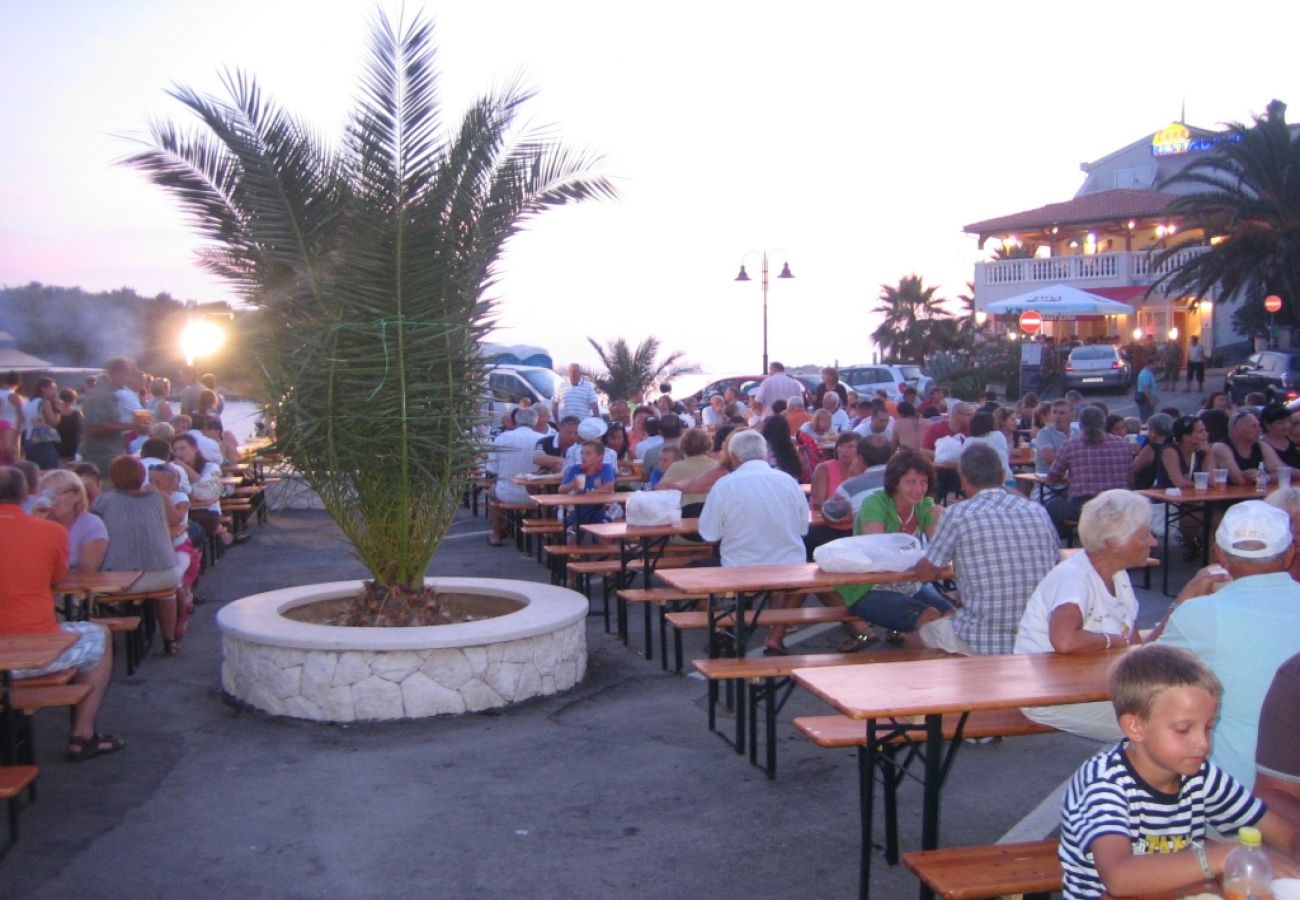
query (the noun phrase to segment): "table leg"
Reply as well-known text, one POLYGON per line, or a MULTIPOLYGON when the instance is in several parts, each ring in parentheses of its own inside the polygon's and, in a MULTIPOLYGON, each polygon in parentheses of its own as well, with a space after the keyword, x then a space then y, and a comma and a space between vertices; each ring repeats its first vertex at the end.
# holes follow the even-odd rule
POLYGON ((3 729, 3 746, 0 746, 0 764, 7 765, 14 765, 18 763, 16 738, 17 718, 11 704, 12 688, 12 673, 7 670, 0 672, 0 714, 3 718, 0 725, 3 729))
MULTIPOLYGON (((922 850, 938 849, 939 844, 939 823, 942 782, 942 715, 929 713, 926 717, 926 744, 922 839, 922 850)), ((919 895, 922 900, 932 900, 934 894, 932 889, 922 882, 919 895)), ((954 739, 961 740, 960 733, 954 739)))
POLYGON ((873 719, 866 722, 867 739, 865 745, 858 752, 860 820, 861 837, 859 866, 860 870, 859 897, 864 899, 869 897, 871 856, 872 852, 875 775, 878 755, 877 740, 877 722, 873 719))
POLYGON ((1163 539, 1162 593, 1168 597, 1168 585, 1170 562, 1170 536, 1176 521, 1173 514, 1174 508, 1172 504, 1165 503, 1165 531, 1163 539))
MULTIPOLYGON (((650 590, 654 567, 652 559, 652 540, 642 538, 641 542, 642 554, 642 561, 643 589, 650 590)), ((653 648, 651 604, 647 601, 643 606, 645 660, 653 660, 653 648)))

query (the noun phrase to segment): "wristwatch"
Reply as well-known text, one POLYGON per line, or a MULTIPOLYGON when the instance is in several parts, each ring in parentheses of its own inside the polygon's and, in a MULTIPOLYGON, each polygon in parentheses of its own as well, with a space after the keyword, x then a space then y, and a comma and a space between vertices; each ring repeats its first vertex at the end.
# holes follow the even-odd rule
POLYGON ((1205 879, 1214 879, 1214 873, 1209 863, 1205 847, 1204 842, 1200 840, 1191 840, 1189 846, 1195 855, 1205 879))

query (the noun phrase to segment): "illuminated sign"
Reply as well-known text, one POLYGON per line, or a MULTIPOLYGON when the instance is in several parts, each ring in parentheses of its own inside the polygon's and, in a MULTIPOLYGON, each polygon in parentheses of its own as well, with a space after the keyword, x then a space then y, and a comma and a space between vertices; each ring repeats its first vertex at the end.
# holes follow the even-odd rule
POLYGON ((1189 152, 1210 150, 1220 143, 1235 143, 1241 141, 1241 135, 1226 133, 1204 136, 1193 136, 1184 124, 1175 122, 1157 132, 1153 137, 1151 145, 1152 156, 1166 156, 1183 154, 1189 152))

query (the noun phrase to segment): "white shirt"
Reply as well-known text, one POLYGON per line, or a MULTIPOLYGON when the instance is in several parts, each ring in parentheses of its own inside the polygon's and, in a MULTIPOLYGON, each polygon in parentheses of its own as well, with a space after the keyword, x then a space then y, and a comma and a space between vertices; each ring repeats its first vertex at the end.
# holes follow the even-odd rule
POLYGON ((197 429, 192 429, 187 432, 189 436, 193 437, 202 455, 206 461, 213 462, 220 464, 224 457, 220 444, 197 429))
POLYGON ((869 416, 852 429, 852 431, 862 437, 867 437, 873 434, 878 434, 888 439, 892 439, 894 420, 891 418, 885 428, 882 432, 876 432, 872 431, 872 423, 873 417, 869 416))
POLYGON ((726 412, 714 410, 711 405, 702 409, 702 418, 704 426, 708 428, 716 428, 721 426, 727 422, 726 412))
POLYGON ((138 394, 130 388, 125 386, 115 390, 114 394, 119 408, 119 420, 125 423, 133 421, 133 413, 144 408, 140 402, 138 394))
POLYGON ((1031 595, 1019 625, 1014 648, 1014 653, 1038 653, 1055 652, 1049 636, 1050 615, 1059 607, 1071 603, 1079 607, 1083 620, 1083 630, 1095 633, 1127 635, 1136 627, 1138 605, 1127 572, 1121 571, 1112 576, 1116 594, 1111 595, 1085 552, 1081 551, 1053 568, 1042 580, 1031 595))
POLYGON ((592 409, 598 405, 598 396, 595 389, 587 379, 583 378, 576 385, 566 381, 563 387, 558 404, 557 415, 557 421, 569 415, 585 418, 596 414, 592 409))
POLYGON ((788 400, 794 396, 803 397, 804 387, 803 383, 782 371, 765 378, 755 393, 755 399, 761 401, 764 405, 765 410, 770 411, 773 403, 777 400, 788 400))
POLYGON ((769 466, 765 460, 750 460, 719 480, 709 492, 700 516, 698 534, 707 541, 721 541, 721 565, 795 564, 807 561, 803 538, 809 527, 808 503, 798 483, 787 474, 769 466))
POLYGON ((527 502, 527 492, 524 487, 514 484, 510 479, 515 475, 535 472, 533 454, 542 435, 530 428, 517 428, 502 433, 495 438, 488 453, 487 470, 498 477, 494 492, 496 497, 503 502, 512 503, 527 502))
POLYGON ((832 414, 832 423, 831 427, 832 431, 839 433, 851 430, 851 421, 846 411, 841 408, 835 410, 832 414))

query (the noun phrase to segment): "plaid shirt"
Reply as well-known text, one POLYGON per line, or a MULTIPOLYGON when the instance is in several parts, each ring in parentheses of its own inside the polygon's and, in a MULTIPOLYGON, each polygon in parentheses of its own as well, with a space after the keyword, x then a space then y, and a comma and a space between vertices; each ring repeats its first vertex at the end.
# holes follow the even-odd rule
POLYGON ((1000 488, 988 488, 948 509, 924 557, 939 568, 952 563, 963 606, 954 613, 954 632, 981 654, 1012 654, 1018 626, 1033 590, 1058 562, 1059 544, 1056 530, 1044 507, 1000 488))
POLYGON ((1068 471, 1069 477, 1068 499, 1097 494, 1108 489, 1130 489, 1134 456, 1129 443, 1118 436, 1106 434, 1101 444, 1086 444, 1082 436, 1072 438, 1063 445, 1048 475, 1050 481, 1060 481, 1068 471))

